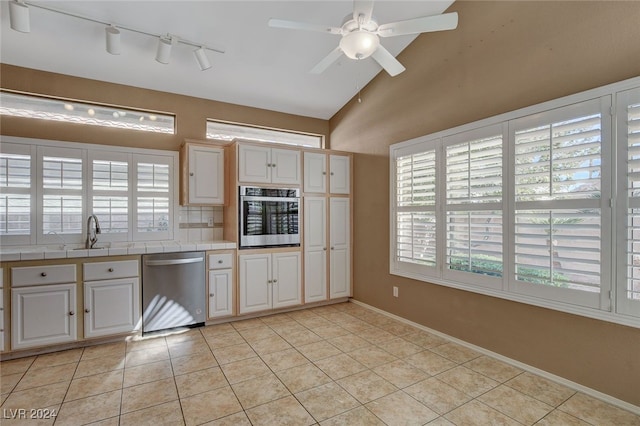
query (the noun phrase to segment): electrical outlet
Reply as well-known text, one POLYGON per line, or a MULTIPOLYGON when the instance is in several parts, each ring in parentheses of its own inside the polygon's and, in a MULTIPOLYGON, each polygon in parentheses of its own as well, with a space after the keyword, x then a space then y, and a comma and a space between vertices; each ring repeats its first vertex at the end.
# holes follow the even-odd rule
POLYGON ((397 298, 398 296, 399 298, 399 291, 397 286, 394 286, 393 289, 393 296, 397 298))
POLYGON ((213 227, 214 225, 214 221, 213 217, 209 217, 208 220, 208 225, 209 227, 213 227))

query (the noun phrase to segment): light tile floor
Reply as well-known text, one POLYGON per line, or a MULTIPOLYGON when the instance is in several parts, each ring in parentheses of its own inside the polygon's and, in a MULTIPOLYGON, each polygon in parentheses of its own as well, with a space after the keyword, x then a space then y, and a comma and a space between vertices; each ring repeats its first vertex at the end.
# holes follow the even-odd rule
POLYGON ((1 398, 2 424, 109 425, 328 425, 503 425, 640 425, 640 417, 593 398, 354 304, 345 303, 190 330, 186 333, 131 342, 108 344, 1 362, 1 398), (56 418, 28 419, 54 413, 56 418))

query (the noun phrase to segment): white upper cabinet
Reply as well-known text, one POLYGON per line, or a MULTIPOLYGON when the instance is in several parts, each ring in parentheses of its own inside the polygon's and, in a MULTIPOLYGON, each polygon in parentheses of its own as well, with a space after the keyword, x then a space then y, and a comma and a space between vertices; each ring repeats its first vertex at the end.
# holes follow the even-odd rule
POLYGON ((281 149, 250 145, 239 145, 238 179, 240 182, 255 183, 300 184, 301 178, 300 152, 295 150, 281 149))
POLYGON ((195 144, 186 144, 186 148, 187 164, 182 166, 187 168, 186 175, 183 173, 186 185, 183 184, 182 189, 185 193, 182 198, 182 204, 197 205, 219 205, 224 204, 225 200, 224 187, 225 189, 224 176, 224 149, 220 148, 195 144))
POLYGON ((304 154, 304 193, 326 193, 327 171, 327 158, 326 154, 306 152, 304 154))
POLYGON ((329 169, 330 181, 330 193, 335 194, 350 194, 350 156, 336 155, 332 154, 330 157, 330 165, 329 169))

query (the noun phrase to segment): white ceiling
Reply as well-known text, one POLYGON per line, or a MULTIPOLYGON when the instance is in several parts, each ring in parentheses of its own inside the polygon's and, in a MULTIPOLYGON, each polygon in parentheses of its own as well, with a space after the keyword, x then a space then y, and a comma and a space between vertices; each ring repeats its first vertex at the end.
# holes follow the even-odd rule
MULTIPOLYGON (((345 16, 352 13, 353 1, 112 1, 37 1, 33 3, 156 34, 172 34, 185 39, 225 50, 224 54, 207 52, 213 68, 201 72, 191 52, 196 48, 180 44, 173 48, 170 64, 164 65, 154 61, 158 39, 122 30, 122 55, 109 55, 105 49, 105 34, 103 25, 31 7, 31 33, 21 33, 10 29, 7 0, 2 0, 0 61, 8 64, 168 92, 324 119, 332 116, 382 69, 370 58, 360 61, 350 60, 344 57, 319 76, 307 72, 338 45, 340 36, 322 33, 270 28, 266 24, 271 17, 339 27, 345 16)), ((453 1, 394 1, 375 2, 374 15, 380 24, 442 13, 453 1)), ((415 35, 383 38, 382 43, 395 57, 413 40, 415 35)))

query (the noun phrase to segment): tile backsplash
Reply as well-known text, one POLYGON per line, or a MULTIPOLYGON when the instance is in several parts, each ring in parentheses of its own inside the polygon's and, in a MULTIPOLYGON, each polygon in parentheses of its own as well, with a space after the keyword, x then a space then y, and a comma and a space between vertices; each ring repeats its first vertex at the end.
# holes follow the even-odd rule
POLYGON ((223 225, 224 219, 222 206, 179 206, 179 232, 178 239, 181 241, 214 241, 223 239, 223 225), (212 219, 212 227, 210 224, 212 219))

